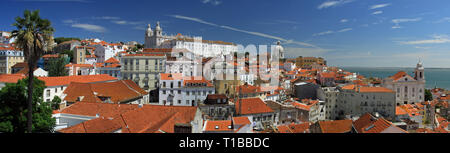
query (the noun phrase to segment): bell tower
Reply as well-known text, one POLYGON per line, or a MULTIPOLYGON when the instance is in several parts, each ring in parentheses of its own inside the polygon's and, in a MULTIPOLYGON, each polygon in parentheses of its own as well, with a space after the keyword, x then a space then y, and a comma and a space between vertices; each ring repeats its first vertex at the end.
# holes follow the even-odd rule
POLYGON ((418 81, 425 81, 424 70, 423 64, 420 58, 419 61, 416 67, 415 72, 415 79, 418 81))
POLYGON ((151 28, 151 26, 152 25, 148 24, 148 27, 145 34, 145 48, 151 48, 151 37, 153 36, 153 32, 151 28))

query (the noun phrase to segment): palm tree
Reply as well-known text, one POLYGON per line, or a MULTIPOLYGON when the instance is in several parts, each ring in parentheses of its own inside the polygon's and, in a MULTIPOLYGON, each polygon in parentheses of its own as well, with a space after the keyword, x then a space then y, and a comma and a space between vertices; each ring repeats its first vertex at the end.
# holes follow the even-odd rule
POLYGON ((24 10, 24 18, 16 17, 16 21, 13 25, 18 29, 13 31, 12 32, 12 37, 15 37, 15 42, 17 48, 23 49, 24 57, 28 64, 29 71, 28 72, 28 93, 27 132, 30 133, 32 132, 32 109, 33 81, 34 76, 33 71, 37 64, 37 62, 44 52, 46 52, 52 44, 50 44, 54 30, 51 26, 51 22, 46 19, 41 19, 39 15, 39 10, 34 11, 24 10))

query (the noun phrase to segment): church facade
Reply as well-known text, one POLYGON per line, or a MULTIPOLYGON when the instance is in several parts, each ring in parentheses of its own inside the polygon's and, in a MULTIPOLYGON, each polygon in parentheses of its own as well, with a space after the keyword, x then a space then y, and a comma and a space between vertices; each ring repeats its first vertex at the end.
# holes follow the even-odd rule
POLYGON ((203 37, 196 37, 184 36, 180 34, 175 36, 171 35, 164 35, 161 27, 159 21, 153 31, 149 23, 145 36, 145 48, 178 48, 178 49, 182 48, 187 49, 197 55, 205 57, 215 57, 219 55, 227 55, 238 51, 237 45, 228 42, 218 41, 203 40, 203 37))
POLYGON ((409 104, 413 104, 417 103, 422 102, 425 100, 425 82, 424 69, 423 65, 421 61, 420 60, 415 69, 414 76, 415 77, 409 76, 406 72, 402 71, 399 72, 394 75, 383 80, 383 87, 389 88, 390 89, 396 92, 396 104, 398 105, 409 104))

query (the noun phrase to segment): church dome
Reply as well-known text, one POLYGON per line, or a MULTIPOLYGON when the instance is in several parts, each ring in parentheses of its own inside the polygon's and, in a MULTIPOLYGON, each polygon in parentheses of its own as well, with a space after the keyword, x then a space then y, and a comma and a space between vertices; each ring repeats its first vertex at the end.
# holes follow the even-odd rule
POLYGON ((151 36, 152 32, 151 26, 152 25, 148 24, 148 29, 147 27, 146 34, 147 36, 151 36))
POLYGON ((160 24, 158 20, 155 30, 158 31, 162 31, 162 27, 161 29, 160 24))

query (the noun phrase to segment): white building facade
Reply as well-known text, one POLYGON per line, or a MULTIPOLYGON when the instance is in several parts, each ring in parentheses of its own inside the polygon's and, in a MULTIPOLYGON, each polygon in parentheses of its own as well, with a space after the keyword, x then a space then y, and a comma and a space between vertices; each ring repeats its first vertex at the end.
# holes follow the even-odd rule
POLYGON ((173 36, 163 35, 163 31, 158 21, 154 31, 152 29, 149 23, 145 36, 145 48, 170 48, 187 49, 191 51, 195 54, 200 55, 204 57, 214 57, 219 55, 223 55, 230 54, 236 52, 238 48, 235 44, 221 41, 213 41, 205 40, 201 37, 197 37, 183 36, 180 34, 173 36))
POLYGON ((215 94, 215 89, 213 85, 202 77, 183 77, 181 73, 174 74, 170 74, 164 73, 166 74, 160 74, 160 79, 159 84, 160 88, 159 93, 159 101, 158 105, 175 106, 198 106, 198 103, 204 101, 209 94, 215 94), (195 79, 198 78, 198 80, 195 79))
POLYGON ((420 60, 415 69, 414 76, 415 77, 413 77, 402 71, 388 78, 384 79, 382 84, 384 88, 385 87, 395 91, 396 93, 396 101, 397 105, 409 104, 413 104, 417 103, 422 102, 425 100, 425 82, 424 69, 423 65, 421 61, 420 60))

